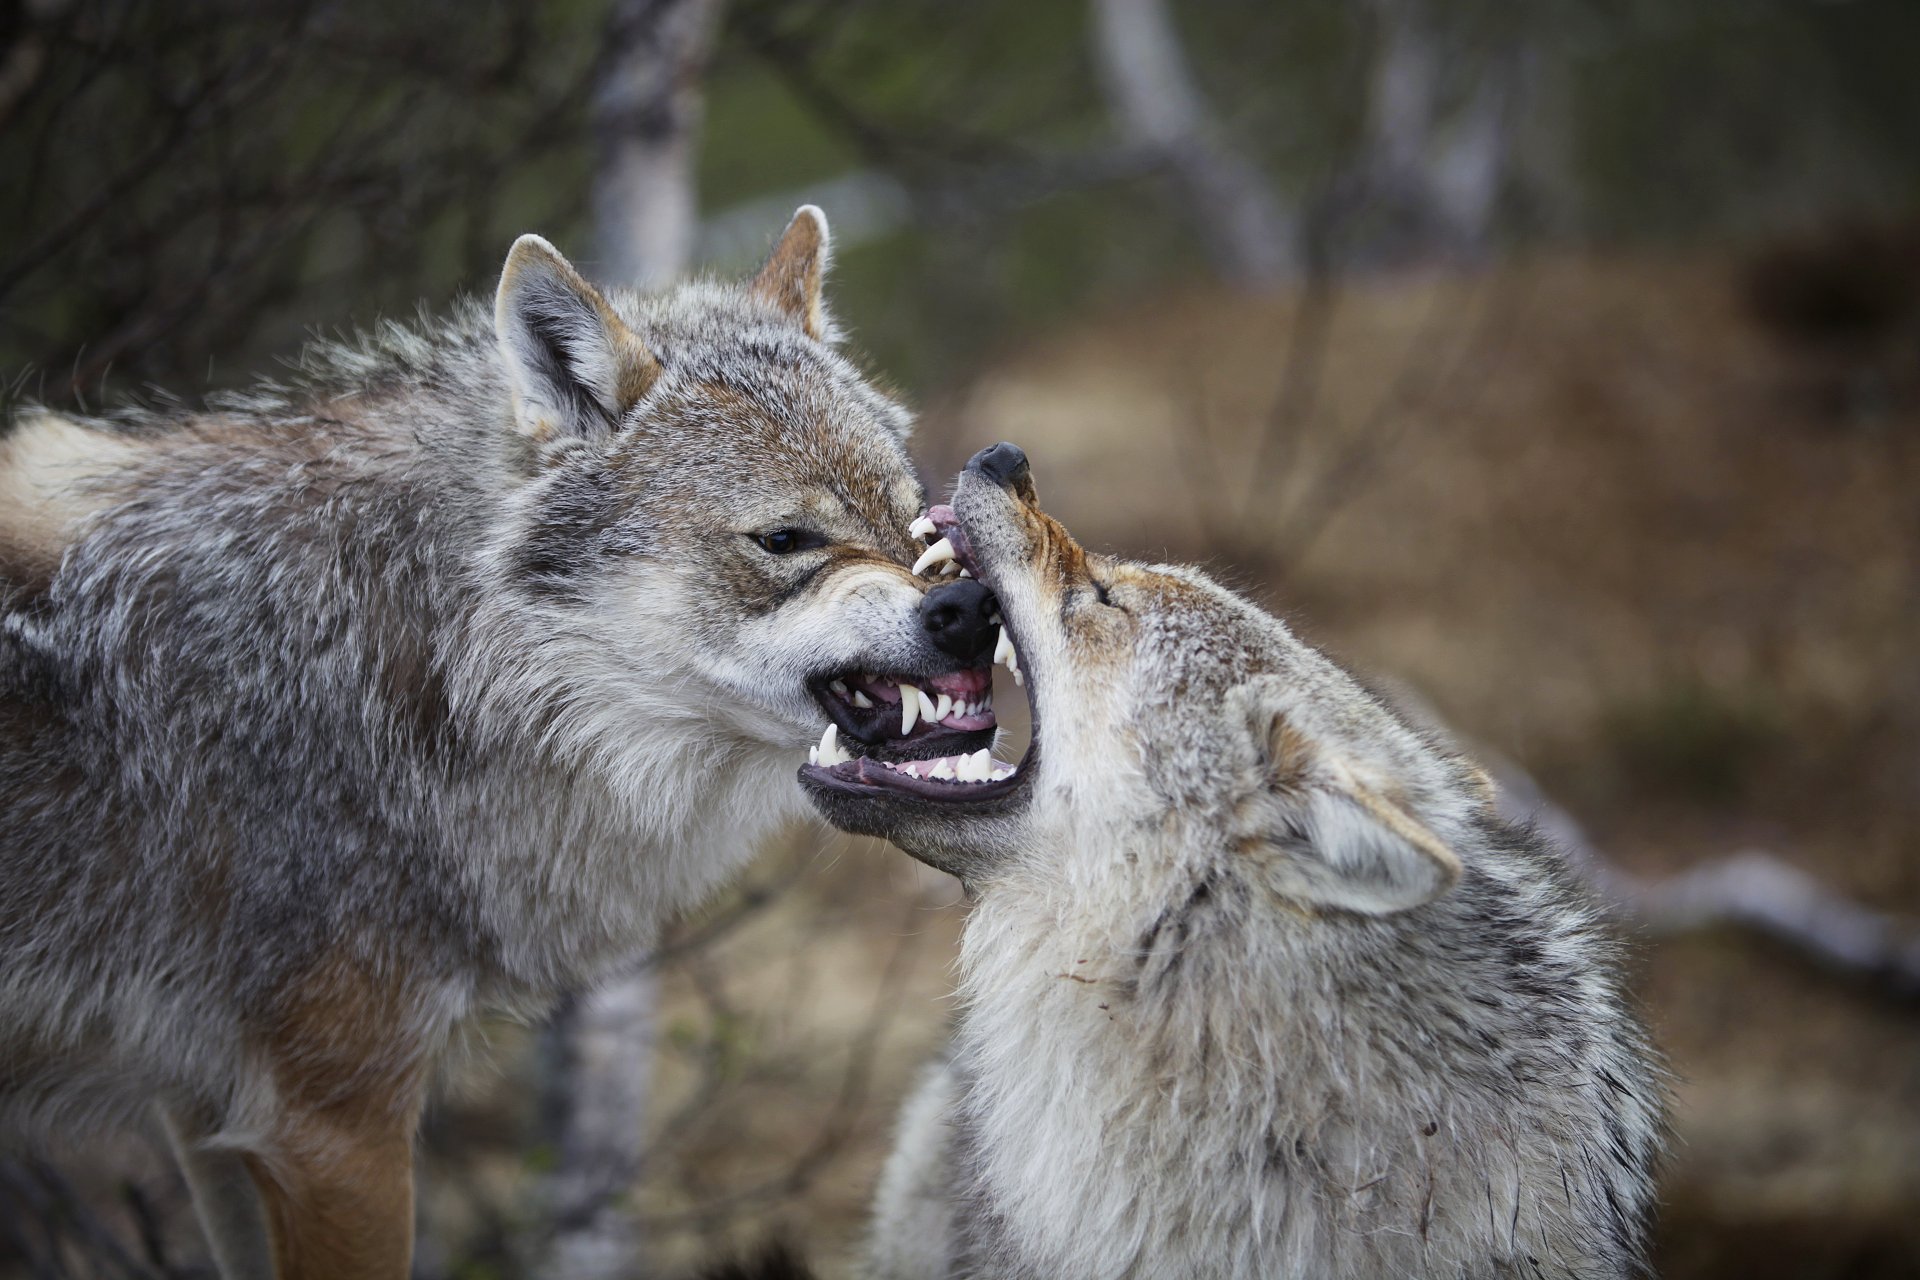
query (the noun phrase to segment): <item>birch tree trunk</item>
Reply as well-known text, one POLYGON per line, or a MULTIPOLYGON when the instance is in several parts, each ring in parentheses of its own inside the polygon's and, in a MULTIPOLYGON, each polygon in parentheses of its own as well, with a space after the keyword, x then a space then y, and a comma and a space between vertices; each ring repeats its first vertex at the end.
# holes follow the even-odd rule
POLYGON ((721 0, 615 0, 607 35, 609 61, 594 101, 594 129, 598 161, 591 196, 601 278, 646 289, 666 284, 687 268, 699 229, 694 167, 702 110, 701 86, 722 7, 721 0))
MULTIPOLYGON (((595 274, 607 282, 649 288, 667 284, 688 267, 699 225, 694 169, 702 110, 700 88, 722 6, 720 0, 615 0, 607 28, 607 63, 595 97, 593 122, 598 159, 591 195, 596 241, 595 274)), ((641 970, 566 1001, 543 1038, 543 1117, 556 1162, 547 1187, 547 1232, 533 1273, 551 1280, 624 1280, 638 1274, 642 1242, 626 1201, 643 1165, 656 981, 641 970)))
POLYGON ((1520 34, 1509 33, 1510 47, 1480 52, 1468 88, 1449 95, 1442 71, 1461 51, 1447 47, 1426 6, 1414 0, 1374 0, 1379 42, 1369 81, 1367 131, 1356 169, 1360 200, 1391 223, 1386 245, 1374 248, 1385 257, 1474 256, 1485 250, 1512 165, 1516 116, 1527 60, 1520 34))
POLYGON ((1129 142, 1156 154, 1181 189, 1189 212, 1220 272, 1237 283, 1258 287, 1288 276, 1294 265, 1295 225, 1275 199, 1261 171, 1227 144, 1188 68, 1177 31, 1162 0, 1092 0, 1093 51, 1112 114, 1129 142))

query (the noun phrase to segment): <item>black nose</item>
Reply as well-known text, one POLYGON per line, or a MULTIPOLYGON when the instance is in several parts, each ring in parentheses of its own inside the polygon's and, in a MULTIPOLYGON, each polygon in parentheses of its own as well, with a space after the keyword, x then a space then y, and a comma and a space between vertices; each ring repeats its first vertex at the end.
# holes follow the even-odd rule
POLYGON ((1003 487, 1013 486, 1029 475, 1030 470, 1027 457, 1019 447, 1009 442, 1001 442, 979 451, 968 462, 967 469, 978 472, 1003 487))
POLYGON ((988 620, 996 607, 993 595, 975 579, 961 579, 931 588, 918 606, 922 622, 932 642, 942 651, 963 662, 971 662, 986 655, 995 639, 994 626, 988 620))

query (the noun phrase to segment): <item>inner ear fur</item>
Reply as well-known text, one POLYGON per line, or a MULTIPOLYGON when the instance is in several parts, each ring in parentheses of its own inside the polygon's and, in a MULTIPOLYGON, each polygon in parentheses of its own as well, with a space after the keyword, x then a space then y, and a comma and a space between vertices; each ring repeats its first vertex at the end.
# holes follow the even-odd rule
POLYGON ((662 373, 659 362, 602 295, 550 243, 536 235, 522 235, 514 244, 504 266, 496 298, 495 331, 512 391, 515 420, 520 430, 538 441, 566 435, 584 436, 612 429, 662 373))
POLYGON ((824 306, 824 282, 830 259, 830 241, 825 215, 817 206, 805 205, 797 210, 768 259, 750 283, 749 291, 789 316, 809 337, 825 341, 832 327, 824 306))
POLYGON ((1262 855, 1266 881, 1281 895, 1306 904, 1375 916, 1409 910, 1444 895, 1458 882, 1463 870, 1459 856, 1399 798, 1406 789, 1393 784, 1385 743, 1377 754, 1341 740, 1304 696, 1264 677, 1244 691, 1256 752, 1255 830, 1242 847, 1262 855))

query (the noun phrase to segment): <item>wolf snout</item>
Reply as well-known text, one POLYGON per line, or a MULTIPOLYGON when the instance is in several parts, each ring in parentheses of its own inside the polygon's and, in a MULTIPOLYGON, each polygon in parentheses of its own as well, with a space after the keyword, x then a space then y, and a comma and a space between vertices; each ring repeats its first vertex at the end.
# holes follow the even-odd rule
POLYGON ((966 469, 977 472, 1002 487, 1013 487, 1030 477, 1030 467, 1024 451, 1010 442, 1001 442, 980 450, 969 461, 966 469))
POLYGON ((921 620, 931 642, 943 652, 962 662, 972 663, 986 656, 997 636, 996 626, 989 620, 997 608, 994 596, 976 579, 963 578, 933 587, 923 598, 919 607, 921 620))

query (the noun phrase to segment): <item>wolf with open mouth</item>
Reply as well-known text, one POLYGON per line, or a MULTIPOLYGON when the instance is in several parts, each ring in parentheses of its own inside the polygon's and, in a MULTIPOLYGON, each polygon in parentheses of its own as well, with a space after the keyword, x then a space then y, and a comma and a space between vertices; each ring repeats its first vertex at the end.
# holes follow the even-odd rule
POLYGON ((460 1022, 488 1010, 525 1013, 615 971, 744 864, 765 836, 805 810, 789 764, 824 714, 874 759, 982 750, 990 739, 988 593, 975 581, 930 585, 908 570, 920 547, 907 528, 925 502, 905 447, 911 418, 843 353, 822 292, 830 245, 823 215, 799 210, 758 274, 741 282, 693 281, 653 294, 593 285, 539 236, 515 242, 490 303, 465 299, 445 315, 309 349, 294 381, 192 407, 130 408, 107 420, 32 410, 0 423, 0 1125, 7 1136, 167 1119, 223 1275, 400 1280, 411 1267, 413 1133, 434 1063, 460 1022))
POLYGON ((922 561, 951 560, 990 592, 1000 657, 1021 672, 1033 703, 1034 743, 1018 766, 964 757, 910 766, 819 749, 800 777, 817 807, 841 828, 881 836, 964 881, 976 899, 962 947, 961 1013, 950 1051, 907 1106, 879 1195, 868 1264, 875 1277, 1112 1280, 1116 1277, 1618 1277, 1639 1270, 1663 1130, 1664 1078, 1631 1007, 1608 931, 1553 849, 1496 816, 1486 775, 1429 733, 1415 729, 1273 618, 1191 569, 1141 566, 1086 552, 1038 507, 1025 456, 1005 443, 978 454, 921 530, 940 539, 922 561))

